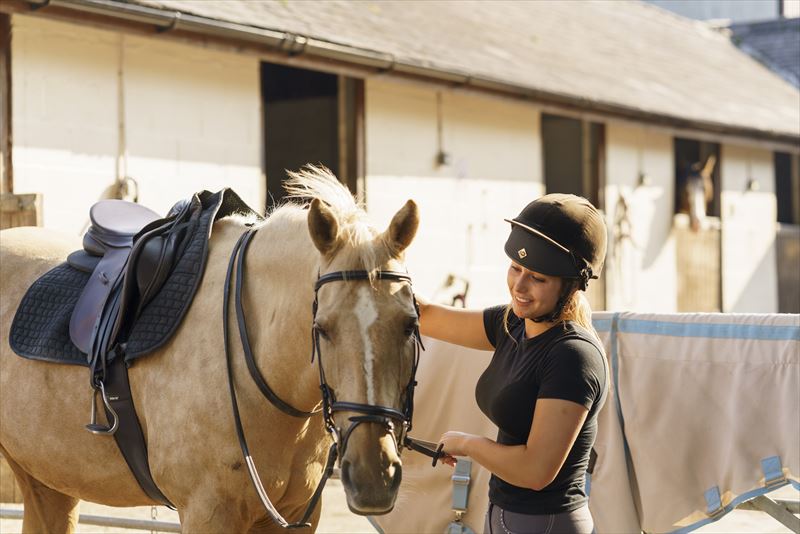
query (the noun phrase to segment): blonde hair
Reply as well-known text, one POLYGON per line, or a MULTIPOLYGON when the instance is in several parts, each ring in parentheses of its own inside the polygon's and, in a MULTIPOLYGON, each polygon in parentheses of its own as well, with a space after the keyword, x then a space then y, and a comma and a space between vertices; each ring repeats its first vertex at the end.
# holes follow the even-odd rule
MULTIPOLYGON (((592 311, 588 300, 583 291, 577 291, 577 284, 568 279, 561 279, 570 293, 558 318, 557 322, 565 326, 567 321, 574 322, 588 331, 598 343, 602 346, 600 339, 592 323, 592 311)), ((516 343, 508 328, 508 319, 511 312, 512 314, 512 307, 509 303, 505 308, 503 318, 503 325, 505 333, 516 343)))

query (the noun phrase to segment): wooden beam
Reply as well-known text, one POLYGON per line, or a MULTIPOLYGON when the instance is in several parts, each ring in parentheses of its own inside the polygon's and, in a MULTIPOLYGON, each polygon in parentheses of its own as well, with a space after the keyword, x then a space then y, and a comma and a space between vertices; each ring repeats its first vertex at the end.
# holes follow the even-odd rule
POLYGON ((0 229, 3 229, 22 226, 42 226, 42 196, 39 194, 22 194, 16 195, 12 193, 5 192, 0 194, 0 229))
POLYGON ((11 122, 12 118, 11 97, 11 40, 10 15, 0 12, 0 193, 8 193, 13 191, 13 178, 11 153, 12 147, 12 129, 11 122))

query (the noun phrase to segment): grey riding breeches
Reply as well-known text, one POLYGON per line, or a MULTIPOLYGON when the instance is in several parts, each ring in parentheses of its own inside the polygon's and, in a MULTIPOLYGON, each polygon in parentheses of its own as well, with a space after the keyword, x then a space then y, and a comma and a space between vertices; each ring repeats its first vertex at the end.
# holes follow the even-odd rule
POLYGON ((588 506, 584 506, 574 511, 555 514, 531 515, 506 511, 496 505, 490 503, 486 516, 484 528, 484 534, 593 534, 594 530, 593 520, 590 514, 588 506))

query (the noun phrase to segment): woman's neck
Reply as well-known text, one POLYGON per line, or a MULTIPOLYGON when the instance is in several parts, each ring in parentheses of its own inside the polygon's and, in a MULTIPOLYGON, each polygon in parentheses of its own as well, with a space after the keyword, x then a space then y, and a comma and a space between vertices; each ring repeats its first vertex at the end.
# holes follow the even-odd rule
POLYGON ((557 321, 553 322, 536 322, 530 319, 526 318, 525 321, 525 335, 526 339, 530 339, 539 335, 547 331, 551 328, 557 324, 557 321))

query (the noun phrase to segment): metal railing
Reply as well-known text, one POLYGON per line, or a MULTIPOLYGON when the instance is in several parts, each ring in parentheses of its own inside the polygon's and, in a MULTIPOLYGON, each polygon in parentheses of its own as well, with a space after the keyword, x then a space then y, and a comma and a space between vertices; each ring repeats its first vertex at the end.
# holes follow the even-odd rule
MULTIPOLYGON (((80 524, 123 529, 134 529, 155 532, 168 532, 181 533, 180 523, 151 520, 80 514, 78 522, 80 524)), ((22 520, 24 514, 23 510, 0 508, 0 519, 22 520)))

